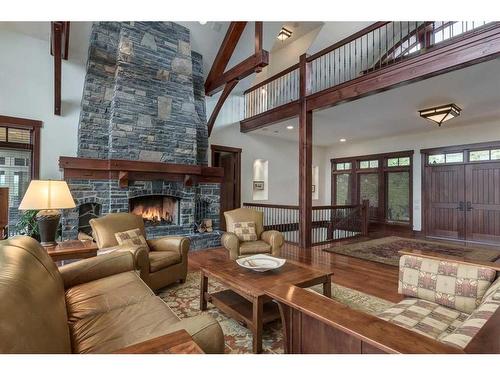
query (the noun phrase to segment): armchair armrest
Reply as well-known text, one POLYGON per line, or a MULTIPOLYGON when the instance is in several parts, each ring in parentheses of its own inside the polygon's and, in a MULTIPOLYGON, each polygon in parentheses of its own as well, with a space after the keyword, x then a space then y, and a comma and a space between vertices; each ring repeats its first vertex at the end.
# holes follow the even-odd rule
POLYGON ((151 251, 177 251, 184 260, 187 255, 189 250, 190 244, 190 240, 188 237, 180 236, 167 236, 159 238, 147 240, 148 245, 151 251))
POLYGON ((239 256, 239 238, 233 233, 227 232, 223 233, 223 234, 221 238, 221 242, 224 247, 228 250, 230 254, 230 258, 234 260, 238 258, 239 256))
POLYGON ((262 240, 271 246, 272 251, 272 255, 277 256, 279 256, 280 250, 284 242, 284 238, 281 232, 274 230, 268 230, 270 231, 266 231, 262 232, 261 237, 262 240))
POLYGON ((130 252, 116 252, 83 260, 63 266, 59 268, 60 273, 63 280, 65 289, 69 288, 76 285, 85 283, 120 273, 131 271, 135 270, 134 259, 130 252))

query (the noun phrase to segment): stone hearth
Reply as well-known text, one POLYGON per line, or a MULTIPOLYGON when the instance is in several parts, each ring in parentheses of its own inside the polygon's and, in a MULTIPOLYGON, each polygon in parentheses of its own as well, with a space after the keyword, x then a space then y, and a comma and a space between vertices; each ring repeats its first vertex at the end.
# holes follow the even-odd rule
MULTIPOLYGON (((191 51, 189 30, 172 22, 96 22, 92 29, 79 125, 78 158, 114 159, 199 166, 206 166, 208 144, 203 83, 202 56, 191 51)), ((131 199, 141 196, 163 196, 176 197, 178 208, 178 217, 171 222, 167 220, 156 225, 145 225, 149 238, 166 235, 189 235, 192 240, 192 249, 219 246, 220 231, 201 234, 194 232, 195 219, 201 216, 213 220, 214 228, 219 228, 220 184, 201 179, 194 179, 192 183, 186 183, 177 179, 157 175, 128 178, 128 184, 120 184, 117 178, 96 173, 91 175, 65 176, 78 207, 66 213, 63 219, 63 238, 74 238, 78 235, 79 205, 90 203, 98 203, 102 214, 113 212, 129 212, 131 199), (204 213, 196 212, 200 199, 205 203, 204 213)))

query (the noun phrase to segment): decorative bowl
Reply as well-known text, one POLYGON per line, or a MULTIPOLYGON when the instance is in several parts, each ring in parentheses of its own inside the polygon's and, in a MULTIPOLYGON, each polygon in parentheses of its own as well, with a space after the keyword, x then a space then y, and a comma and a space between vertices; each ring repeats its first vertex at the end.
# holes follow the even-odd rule
POLYGON ((257 254, 255 255, 235 260, 240 266, 257 272, 264 272, 282 267, 286 261, 285 259, 277 258, 268 255, 262 254, 257 254))

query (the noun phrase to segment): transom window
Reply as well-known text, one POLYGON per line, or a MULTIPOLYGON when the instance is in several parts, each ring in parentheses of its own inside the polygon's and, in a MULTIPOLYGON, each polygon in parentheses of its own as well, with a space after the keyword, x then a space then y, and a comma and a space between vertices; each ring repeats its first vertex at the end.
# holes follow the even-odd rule
POLYGON ((336 170, 350 170, 352 167, 352 163, 348 162, 343 162, 341 163, 336 163, 336 170))
POLYGON ((379 161, 377 160, 366 160, 360 162, 360 169, 378 168, 379 164, 379 161))
POLYGON ((412 159, 409 157, 398 157, 396 158, 388 158, 387 161, 387 167, 409 166, 411 162, 410 160, 412 159))
POLYGON ((490 150, 484 150, 470 151, 469 154, 469 159, 471 162, 478 161, 496 160, 500 160, 500 149, 494 149, 490 150))
POLYGON ((464 162, 463 157, 463 153, 461 152, 455 152, 451 153, 446 153, 430 155, 428 157, 428 163, 432 165, 435 164, 443 164, 458 163, 462 163, 464 162))

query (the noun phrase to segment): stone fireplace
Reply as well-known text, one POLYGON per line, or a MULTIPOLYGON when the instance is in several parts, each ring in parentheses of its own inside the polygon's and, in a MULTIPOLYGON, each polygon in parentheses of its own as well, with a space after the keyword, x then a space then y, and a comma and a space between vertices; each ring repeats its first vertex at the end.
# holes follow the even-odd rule
POLYGON ((99 207, 98 215, 114 212, 132 212, 144 217, 148 238, 166 235, 186 235, 192 239, 192 249, 219 246, 221 232, 197 233, 194 229, 199 219, 212 219, 215 229, 219 229, 220 188, 221 174, 216 168, 207 167, 208 140, 206 122, 202 57, 191 50, 189 30, 173 22, 95 22, 92 29, 78 132, 78 154, 76 158, 60 157, 60 164, 77 205, 74 210, 70 210, 63 216, 63 239, 75 238, 85 222, 80 208, 99 207))

